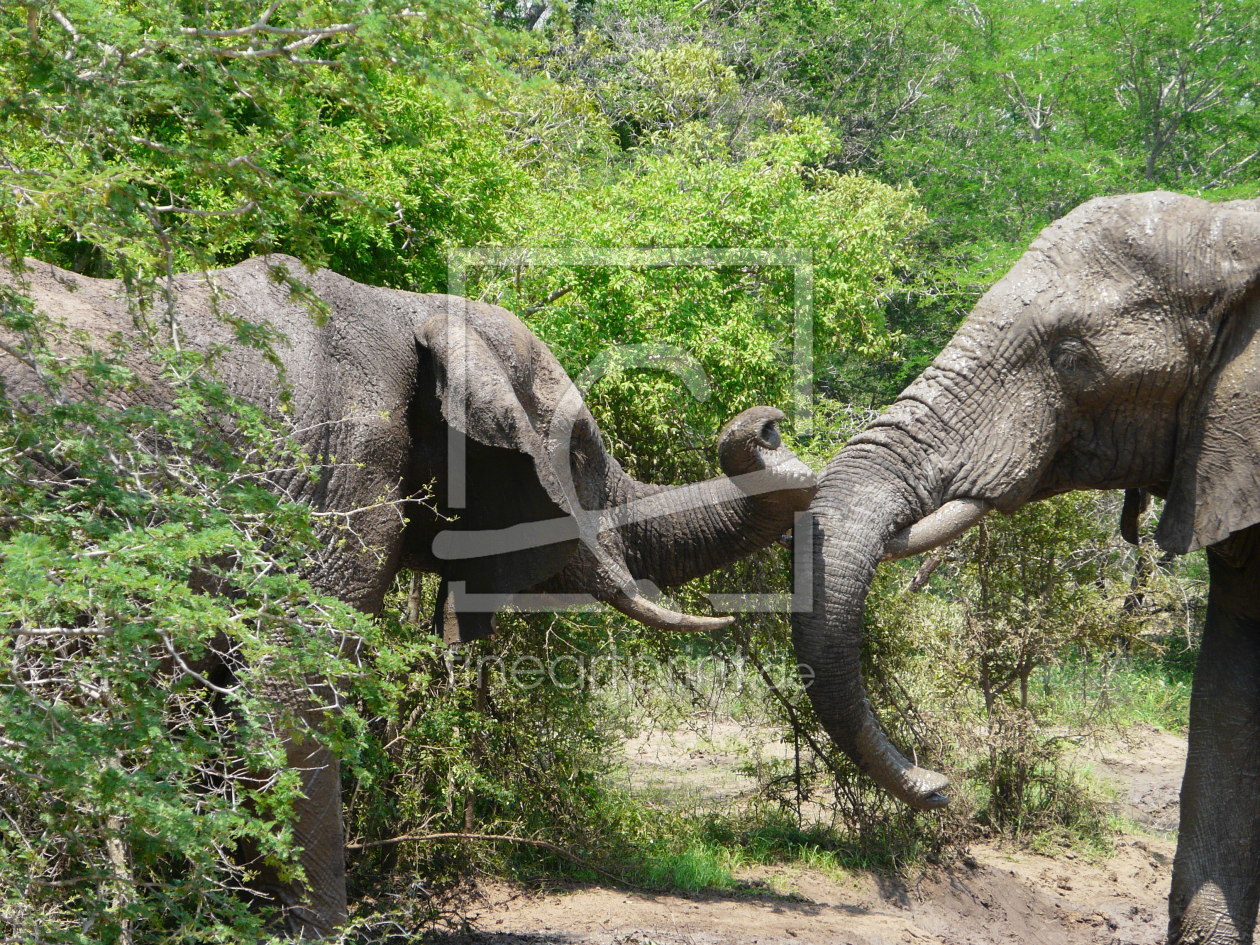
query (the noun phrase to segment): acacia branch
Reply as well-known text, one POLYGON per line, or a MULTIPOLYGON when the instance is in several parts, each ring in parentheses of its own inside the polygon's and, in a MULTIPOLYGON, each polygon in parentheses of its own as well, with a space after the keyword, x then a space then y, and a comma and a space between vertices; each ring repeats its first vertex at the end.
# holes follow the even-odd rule
POLYGON ((158 633, 168 652, 182 671, 207 688, 222 695, 229 696, 235 696, 235 687, 227 688, 216 685, 204 676, 193 669, 178 651, 168 634, 164 633, 158 633))
POLYGON ((51 18, 68 33, 74 43, 78 43, 81 39, 80 35, 69 19, 59 10, 54 7, 50 7, 49 10, 51 18))
POLYGON ((274 27, 261 21, 249 26, 226 30, 209 30, 191 27, 181 28, 180 32, 185 35, 209 38, 226 38, 256 35, 260 33, 281 36, 297 36, 304 42, 311 43, 328 36, 352 32, 358 29, 356 24, 347 23, 319 28, 296 28, 274 27))
POLYGON ((33 628, 12 628, 0 631, 1 635, 15 637, 50 637, 59 636, 70 637, 93 636, 106 636, 113 630, 96 627, 76 628, 50 627, 37 627, 33 628))
POLYGON ((0 340, 0 351, 9 355, 38 374, 41 372, 41 367, 35 359, 21 352, 12 346, 0 340))
MULTIPOLYGON (((268 25, 266 21, 273 11, 273 7, 257 22, 248 26, 227 30, 211 30, 192 27, 181 28, 181 34, 198 38, 217 39, 243 37, 251 38, 262 35, 294 39, 290 42, 265 48, 252 46, 242 49, 207 47, 205 51, 212 55, 220 58, 252 60, 282 56, 292 57, 293 53, 314 45, 329 37, 354 33, 359 29, 359 24, 353 23, 336 24, 325 27, 276 27, 268 25)), ((294 60, 307 64, 335 65, 335 60, 315 59, 294 60)))
POLYGON ((257 208, 257 201, 250 200, 240 206, 227 210, 205 210, 169 204, 162 206, 154 206, 152 210, 162 213, 176 213, 206 217, 238 216, 251 212, 257 208))

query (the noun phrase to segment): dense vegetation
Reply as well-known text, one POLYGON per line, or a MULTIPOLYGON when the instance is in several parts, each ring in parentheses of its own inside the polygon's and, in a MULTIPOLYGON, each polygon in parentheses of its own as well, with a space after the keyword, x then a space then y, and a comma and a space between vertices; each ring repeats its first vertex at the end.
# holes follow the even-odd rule
MULTIPOLYGON (((0 250, 126 281, 138 313, 159 312, 167 274, 283 251, 366 282, 429 291, 455 288, 520 312, 574 375, 591 379, 590 401, 615 451, 640 477, 680 481, 711 469, 711 433, 735 411, 756 403, 799 404, 800 325, 811 327, 812 417, 796 413, 797 451, 818 463, 924 365, 984 288, 1043 225, 1091 195, 1161 187, 1224 198, 1258 193, 1260 11, 1245 0, 1006 0, 786 0, 773 4, 667 0, 298 2, 23 0, 0 9, 0 250), (708 397, 693 399, 670 371, 640 370, 646 344, 679 348, 706 373, 708 397), (678 266, 616 252, 682 249, 678 266)), ((434 589, 422 579, 400 588, 390 617, 369 623, 289 577, 310 546, 311 515, 256 486, 268 468, 296 461, 276 424, 222 395, 210 360, 183 353, 153 317, 148 344, 182 397, 171 414, 115 406, 136 383, 110 351, 54 358, 55 322, 6 292, 0 317, 19 345, 0 353, 40 366, 47 408, 3 402, 0 485, 0 936, 15 941, 238 941, 261 934, 268 916, 244 908, 232 848, 250 840, 283 862, 292 779, 272 777, 284 687, 337 679, 348 705, 321 733, 346 757, 350 832, 361 842, 452 831, 540 839, 643 883, 719 882, 732 849, 767 858, 823 849, 887 863, 940 852, 978 830, 1105 832, 1042 725, 1093 726, 1105 708, 1175 728, 1183 720, 1189 626, 1203 594, 1199 565, 1120 549, 1107 497, 1072 496, 990 524, 935 557, 884 569, 876 595, 874 691, 902 729, 963 781, 962 800, 942 819, 896 810, 826 751, 792 676, 783 617, 747 617, 721 639, 678 641, 590 614, 511 618, 497 639, 449 656, 421 620, 434 589), (788 770, 761 770, 758 796, 719 816, 662 815, 630 802, 609 776, 620 734, 643 719, 717 709, 783 732, 800 750, 788 770), (241 674, 227 689, 194 669, 210 646, 232 655, 241 674), (563 671, 526 684, 502 668, 516 655, 563 661, 563 671), (341 663, 331 642, 351 633, 369 642, 363 666, 341 663), (595 654, 619 656, 616 674, 574 676, 595 654), (226 594, 190 592, 208 574, 226 594)), ((510 844, 425 842, 366 848, 352 862, 361 922, 438 910, 434 893, 477 858, 522 870, 573 868, 571 858, 510 844)), ((783 590, 788 560, 771 551, 704 587, 783 590)), ((244 343, 270 343, 241 324, 244 343)))

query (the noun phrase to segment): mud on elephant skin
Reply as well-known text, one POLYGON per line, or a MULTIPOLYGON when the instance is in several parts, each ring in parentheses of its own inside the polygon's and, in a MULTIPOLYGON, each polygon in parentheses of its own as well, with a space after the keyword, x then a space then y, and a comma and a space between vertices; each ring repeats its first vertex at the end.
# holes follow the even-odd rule
MULTIPOLYGON (((766 406, 749 409, 724 427, 717 445, 723 476, 673 488, 634 481, 605 449, 596 423, 554 355, 514 315, 500 308, 443 295, 426 295, 362 285, 327 271, 308 272, 292 258, 271 255, 212 273, 175 277, 172 319, 184 348, 218 350, 217 373, 233 395, 278 411, 286 389, 290 396, 285 418, 319 469, 315 479, 296 473, 276 483, 286 494, 330 514, 326 547, 305 576, 321 589, 369 613, 376 613, 400 568, 422 569, 442 575, 435 624, 460 641, 490 633, 494 608, 519 593, 588 594, 651 626, 683 630, 720 628, 732 619, 678 614, 643 594, 640 582, 673 587, 771 544, 787 530, 815 493, 815 476, 778 439, 782 413, 766 406), (272 327, 283 340, 274 345, 279 366, 254 348, 240 346, 226 316, 272 327)), ((338 759, 320 745, 293 741, 288 761, 303 772, 305 798, 299 803, 295 831, 308 883, 303 886, 263 874, 258 884, 284 903, 291 933, 304 936, 328 935, 347 918, 338 759)), ((41 312, 106 346, 136 331, 123 286, 28 260, 24 272, 0 269, 0 281, 30 296, 41 312)), ((41 396, 40 380, 15 358, 1 359, 0 374, 6 397, 41 396)), ((155 379, 153 365, 137 353, 129 365, 143 378, 155 379)), ((137 395, 163 403, 162 385, 154 382, 137 395)))
POLYGON ((939 356, 877 419, 836 454, 823 475, 813 509, 814 608, 793 621, 797 657, 814 673, 809 695, 836 744, 891 793, 924 810, 947 803, 945 777, 914 765, 888 741, 875 720, 862 682, 859 657, 865 598, 879 561, 924 551, 960 534, 992 509, 1009 511, 1031 501, 1076 489, 1142 489, 1167 499, 1155 537, 1174 554, 1207 547, 1211 574, 1209 607, 1194 687, 1178 850, 1174 866, 1169 938, 1173 942, 1251 942, 1260 890, 1260 460, 1260 200, 1212 203, 1167 192, 1094 199, 1045 229, 1010 271, 984 296, 939 356))

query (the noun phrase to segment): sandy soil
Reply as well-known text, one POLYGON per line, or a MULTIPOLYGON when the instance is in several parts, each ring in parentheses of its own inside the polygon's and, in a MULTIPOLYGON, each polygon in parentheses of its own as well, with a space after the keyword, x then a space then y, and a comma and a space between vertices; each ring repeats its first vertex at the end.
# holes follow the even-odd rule
MULTIPOLYGON (((545 894, 503 884, 485 885, 471 917, 476 931, 436 935, 440 945, 751 945, 1000 945, 1154 945, 1163 939, 1180 776, 1185 756, 1184 740, 1152 728, 1141 728, 1103 749, 1083 752, 1080 761, 1116 787, 1118 808, 1143 831, 1119 840, 1113 858, 1092 863, 1069 853, 1056 858, 977 843, 957 866, 931 871, 914 881, 895 881, 869 873, 830 874, 802 868, 758 867, 742 872, 736 891, 665 895, 588 885, 545 894)), ((629 775, 652 791, 686 790, 719 802, 737 792, 739 776, 733 769, 756 761, 744 747, 724 743, 720 730, 715 736, 671 735, 669 745, 651 738, 628 745, 629 775)), ((781 757, 786 746, 771 744, 756 747, 768 757, 781 757)))
POLYGON ((1164 837, 1171 837, 1177 829, 1179 796, 1186 755, 1185 738, 1164 732, 1152 726, 1136 726, 1100 749, 1090 749, 1080 761, 1099 779, 1113 786, 1117 794, 1119 812, 1148 831, 1164 837))

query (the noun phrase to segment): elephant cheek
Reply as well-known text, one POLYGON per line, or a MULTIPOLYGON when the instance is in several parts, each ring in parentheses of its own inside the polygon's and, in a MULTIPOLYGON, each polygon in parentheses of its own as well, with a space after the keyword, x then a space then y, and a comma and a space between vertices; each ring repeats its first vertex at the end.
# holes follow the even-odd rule
POLYGON ((970 411, 971 437, 959 436, 952 460, 956 472, 951 475, 946 461, 942 478, 941 502, 967 498, 984 499, 1001 511, 1011 511, 1028 502, 1054 464, 1058 445, 1063 437, 1059 422, 1058 397, 1031 387, 1002 405, 976 399, 982 405, 970 411))

